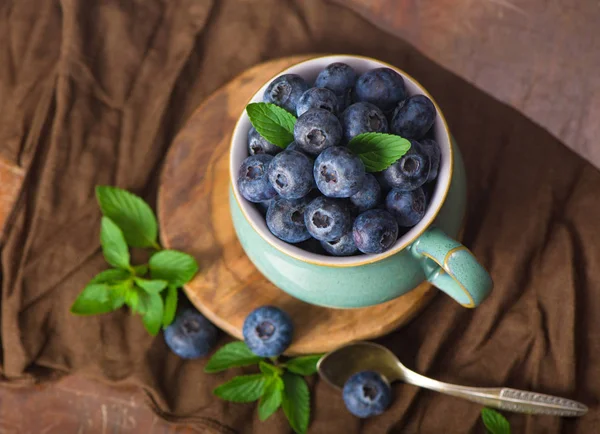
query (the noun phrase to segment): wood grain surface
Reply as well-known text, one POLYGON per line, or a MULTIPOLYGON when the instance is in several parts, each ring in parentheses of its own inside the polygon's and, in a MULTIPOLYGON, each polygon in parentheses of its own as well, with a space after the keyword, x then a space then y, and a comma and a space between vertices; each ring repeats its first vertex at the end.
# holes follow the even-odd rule
POLYGON ((297 56, 276 60, 253 67, 210 96, 192 115, 171 146, 164 165, 158 196, 158 210, 162 243, 165 247, 185 251, 196 256, 202 270, 184 289, 195 306, 214 323, 234 337, 241 339, 243 321, 250 311, 262 305, 275 305, 281 307, 292 316, 295 327, 294 340, 287 354, 308 354, 328 351, 345 343, 378 337, 391 331, 405 323, 422 308, 435 292, 427 283, 401 297, 380 305, 358 309, 332 309, 308 304, 290 296, 273 285, 257 270, 245 254, 236 236, 229 210, 229 144, 234 125, 250 97, 267 81, 282 70, 309 57, 297 56))

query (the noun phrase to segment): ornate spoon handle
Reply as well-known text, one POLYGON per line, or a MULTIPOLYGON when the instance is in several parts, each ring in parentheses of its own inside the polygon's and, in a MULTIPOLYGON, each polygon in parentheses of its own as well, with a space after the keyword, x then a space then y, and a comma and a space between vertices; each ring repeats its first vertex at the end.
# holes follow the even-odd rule
POLYGON ((405 368, 403 380, 407 383, 479 403, 486 406, 503 410, 523 413, 575 417, 584 415, 588 410, 587 406, 579 402, 564 398, 538 393, 507 388, 483 388, 462 386, 445 383, 425 377, 405 368))

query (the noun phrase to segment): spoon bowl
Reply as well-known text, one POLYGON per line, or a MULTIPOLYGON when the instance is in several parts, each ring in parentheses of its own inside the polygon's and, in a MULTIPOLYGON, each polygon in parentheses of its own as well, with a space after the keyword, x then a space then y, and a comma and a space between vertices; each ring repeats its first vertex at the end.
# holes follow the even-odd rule
POLYGON ((532 414, 542 414, 573 417, 584 415, 589 409, 583 404, 569 399, 533 392, 504 388, 488 388, 461 386, 442 382, 421 375, 405 367, 391 351, 380 345, 369 342, 357 342, 342 347, 327 354, 318 362, 317 367, 320 376, 327 382, 338 389, 342 389, 350 376, 361 371, 376 371, 390 383, 401 380, 407 383, 449 395, 461 398, 487 406, 504 410, 532 414))

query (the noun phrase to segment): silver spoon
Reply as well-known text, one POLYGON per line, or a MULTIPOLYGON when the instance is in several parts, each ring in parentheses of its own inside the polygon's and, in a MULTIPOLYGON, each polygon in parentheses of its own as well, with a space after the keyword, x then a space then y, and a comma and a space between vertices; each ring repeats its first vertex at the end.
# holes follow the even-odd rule
POLYGON ((375 371, 384 376, 388 382, 400 381, 442 393, 466 399, 486 406, 508 411, 525 413, 575 417, 584 415, 588 410, 587 406, 575 401, 564 398, 537 393, 506 388, 489 388, 469 387, 450 384, 428 378, 406 368, 391 351, 380 345, 369 342, 358 342, 337 349, 325 355, 317 365, 320 376, 333 386, 341 389, 348 378, 356 372, 368 370, 375 371))

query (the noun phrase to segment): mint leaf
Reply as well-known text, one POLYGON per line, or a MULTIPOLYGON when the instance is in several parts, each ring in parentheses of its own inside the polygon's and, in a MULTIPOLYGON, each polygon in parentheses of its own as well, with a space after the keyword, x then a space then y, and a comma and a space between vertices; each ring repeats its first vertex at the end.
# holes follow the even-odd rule
POLYGON ((284 109, 274 104, 273 103, 251 103, 246 108, 247 113, 251 123, 260 135, 269 142, 278 146, 284 149, 294 140, 294 126, 296 121, 295 117, 284 109))
POLYGON ((169 286, 166 293, 164 301, 164 310, 162 323, 163 327, 166 327, 172 323, 174 319, 176 313, 178 300, 178 292, 177 288, 173 286, 169 286))
POLYGON ((313 355, 298 357, 290 360, 285 363, 285 365, 289 371, 297 374, 307 376, 312 375, 317 372, 317 364, 319 360, 323 357, 323 353, 318 355, 313 355))
POLYGON ((204 368, 205 373, 216 373, 230 368, 246 366, 255 364, 261 361, 263 358, 258 356, 251 352, 251 351, 243 341, 236 341, 225 345, 216 351, 204 368))
POLYGON ((390 134, 378 133, 363 133, 352 138, 348 144, 348 148, 362 160, 365 166, 366 172, 378 172, 386 169, 403 156, 410 148, 410 141, 399 136, 390 134))
POLYGON ((193 278, 198 270, 198 265, 195 259, 191 256, 185 253, 174 250, 163 250, 156 253, 150 258, 149 263, 150 272, 152 279, 166 280, 170 284, 177 287, 182 286, 193 278))
POLYGON ((263 421, 269 418, 281 405, 284 386, 283 380, 278 376, 267 379, 263 395, 261 396, 258 408, 259 419, 263 421))
POLYGON ((168 282, 164 280, 151 280, 138 277, 134 277, 134 280, 137 285, 144 290, 149 293, 159 293, 167 287, 168 282))
POLYGON ((507 419, 497 411, 487 408, 483 408, 481 412, 482 419, 484 424, 486 428, 490 434, 510 434, 511 432, 510 425, 507 419))
POLYGON ((122 231, 128 244, 133 247, 150 247, 159 248, 157 241, 157 222, 154 213, 148 204, 141 198, 125 190, 109 186, 96 186, 96 197, 104 216, 111 218, 122 231))
POLYGON ((129 279, 131 275, 129 271, 121 269, 107 269, 97 274, 88 284, 113 283, 119 282, 123 280, 129 279))
POLYGON ((109 264, 122 269, 129 269, 130 257, 128 248, 122 233, 118 226, 108 217, 102 217, 101 224, 101 231, 100 238, 104 257, 109 264))
POLYGON ((156 336, 161 327, 162 323, 164 307, 162 297, 156 293, 142 293, 144 294, 139 296, 144 307, 143 322, 146 329, 152 336, 156 336))
POLYGON ((144 265, 140 265, 134 266, 132 267, 135 274, 136 275, 142 277, 140 276, 145 276, 148 272, 148 265, 142 264, 144 265))
POLYGON ((88 284, 79 295, 71 307, 71 313, 79 315, 91 315, 107 313, 116 310, 114 309, 111 297, 110 288, 107 284, 88 284))
POLYGON ((266 379, 263 374, 253 374, 255 375, 238 376, 214 389, 213 393, 224 400, 241 403, 245 403, 255 401, 263 395, 266 379))
POLYGON ((137 313, 144 314, 146 307, 141 298, 145 293, 141 290, 136 287, 132 287, 124 293, 125 302, 130 308, 133 313, 137 313))
POLYGON ((126 302, 126 296, 128 292, 132 289, 133 285, 132 280, 124 280, 126 281, 117 282, 110 284, 110 289, 112 306, 114 310, 121 308, 126 302))
POLYGON ((293 430, 298 434, 305 434, 308 428, 310 413, 310 396, 307 384, 303 377, 287 372, 282 375, 284 386, 284 390, 282 402, 282 408, 293 430))
POLYGON ((264 361, 260 361, 259 364, 259 368, 261 372, 267 375, 274 376, 278 376, 282 374, 283 370, 280 368, 264 361))

